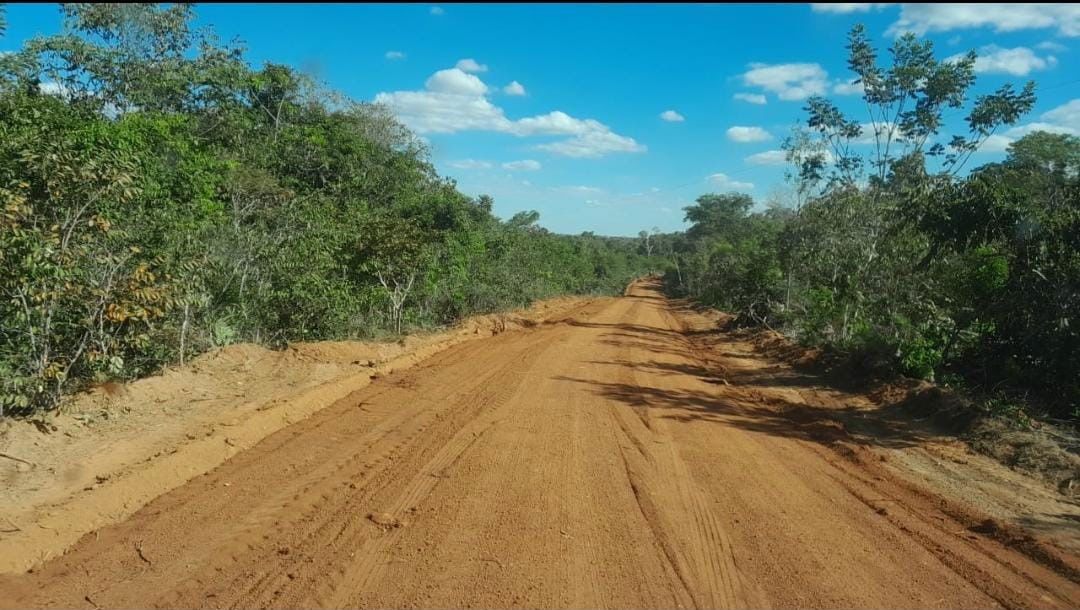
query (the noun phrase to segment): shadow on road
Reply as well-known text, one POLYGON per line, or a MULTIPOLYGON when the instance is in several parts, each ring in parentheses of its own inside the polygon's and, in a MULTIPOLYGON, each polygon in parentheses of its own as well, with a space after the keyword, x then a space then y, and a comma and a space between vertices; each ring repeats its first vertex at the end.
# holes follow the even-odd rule
MULTIPOLYGON (((714 338, 710 343, 737 344, 735 339, 716 329, 678 331, 637 324, 612 324, 573 322, 577 326, 605 330, 600 339, 601 343, 617 348, 626 358, 607 361, 589 361, 594 365, 626 368, 635 372, 634 383, 615 383, 598 379, 562 377, 558 379, 586 385, 594 394, 638 407, 645 406, 667 412, 663 417, 682 422, 706 422, 735 427, 757 433, 796 438, 827 444, 842 440, 859 444, 894 448, 914 445, 942 433, 929 426, 922 426, 898 409, 869 407, 867 399, 821 376, 796 370, 789 365, 755 352, 700 345, 697 341, 704 336, 714 338), (660 380, 676 376, 690 377, 704 384, 684 383, 678 389, 660 380)), ((655 297, 633 295, 633 299, 650 299, 655 297)))

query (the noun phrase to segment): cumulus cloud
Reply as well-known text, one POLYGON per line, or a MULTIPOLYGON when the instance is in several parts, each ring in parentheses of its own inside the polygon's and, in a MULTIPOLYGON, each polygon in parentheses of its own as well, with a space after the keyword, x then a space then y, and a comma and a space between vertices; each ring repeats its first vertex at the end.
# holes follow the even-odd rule
POLYGON ((1013 142, 1035 131, 1043 131, 1076 136, 1080 137, 1080 98, 1077 98, 1042 114, 1039 121, 1016 126, 1000 134, 991 135, 980 148, 979 152, 1005 152, 1013 142))
POLYGON ((833 93, 840 95, 862 95, 864 92, 864 88, 862 82, 856 83, 855 81, 859 79, 852 79, 835 83, 832 89, 833 93))
POLYGON ((467 73, 458 68, 453 68, 438 71, 426 81, 425 86, 428 90, 433 92, 469 96, 484 96, 487 92, 487 87, 477 76, 467 73))
POLYGON ((400 60, 405 58, 406 54, 400 51, 387 51, 385 54, 385 58, 389 60, 400 60))
POLYGON ((885 7, 890 6, 895 3, 811 3, 811 7, 814 12, 825 13, 848 14, 853 13, 867 13, 872 9, 879 10, 885 7))
POLYGON ((515 80, 510 83, 503 88, 503 92, 508 95, 515 96, 526 96, 526 90, 522 84, 515 80))
POLYGON ((878 137, 883 142, 890 139, 895 142, 902 137, 901 131, 898 125, 889 121, 875 122, 861 123, 861 135, 857 138, 853 140, 855 143, 871 145, 876 143, 878 137))
POLYGON ((557 193, 566 194, 574 196, 582 195, 601 195, 606 194, 605 190, 601 188, 582 185, 576 186, 568 186, 552 187, 550 190, 557 193))
POLYGON ((661 119, 665 121, 672 122, 682 122, 686 119, 682 115, 677 112, 673 110, 666 110, 659 115, 661 119))
POLYGON ((47 81, 39 83, 38 88, 42 94, 60 96, 62 97, 68 95, 68 89, 60 83, 53 81, 47 81))
POLYGON ((762 94, 742 93, 741 92, 733 95, 733 99, 739 100, 758 105, 763 105, 767 103, 766 96, 762 94))
POLYGON ((488 72, 488 66, 484 64, 480 64, 473 59, 469 58, 459 60, 455 66, 458 69, 464 72, 477 73, 488 72))
POLYGON ((438 133, 451 133, 470 130, 508 131, 513 123, 505 117, 502 109, 492 104, 483 96, 465 95, 426 90, 428 91, 403 91, 377 94, 375 101, 390 108, 401 121, 419 134, 438 133))
POLYGON ((1035 46, 1037 49, 1053 52, 1060 53, 1068 50, 1068 47, 1062 44, 1052 41, 1044 41, 1035 46))
POLYGON ((592 131, 579 135, 567 140, 537 146, 538 149, 547 151, 569 157, 584 158, 597 158, 609 153, 620 152, 646 152, 646 147, 638 143, 634 139, 616 134, 604 127, 604 129, 592 131))
POLYGON ((745 161, 751 164, 756 165, 776 166, 787 164, 786 152, 782 150, 770 150, 758 153, 746 157, 745 161))
POLYGON ((782 100, 790 101, 804 99, 812 95, 824 95, 828 88, 827 72, 817 63, 793 63, 772 65, 760 63, 751 63, 747 72, 742 75, 743 83, 749 86, 757 86, 775 94, 782 100))
POLYGON ((748 182, 742 182, 733 180, 725 174, 717 172, 707 177, 708 181, 719 189, 727 190, 744 191, 752 190, 755 184, 748 182))
POLYGON ((645 152, 647 148, 631 138, 614 133, 609 127, 594 119, 579 119, 560 111, 514 120, 507 118, 502 110, 487 99, 488 87, 477 77, 456 67, 436 72, 426 81, 424 91, 383 92, 376 95, 375 102, 389 107, 401 121, 419 134, 434 133, 452 133, 470 130, 502 132, 520 137, 541 136, 565 136, 563 140, 541 144, 535 148, 566 156, 594 158, 617 152, 645 152))
POLYGON ((1043 114, 1040 118, 1051 123, 1078 131, 1080 131, 1080 98, 1076 98, 1066 103, 1043 114))
POLYGON ((518 161, 514 161, 503 163, 502 168, 512 171, 539 171, 542 167, 540 162, 533 160, 520 160, 518 161))
POLYGON ((941 3, 937 4, 902 4, 900 18, 888 28, 888 34, 899 35, 909 31, 921 36, 929 32, 941 32, 960 29, 991 27, 998 32, 1007 32, 1028 29, 1056 28, 1061 35, 1073 37, 1080 36, 1080 4, 1017 4, 1009 3, 959 4, 941 3))
MULTIPOLYGON (((1027 47, 1018 47, 1010 49, 999 47, 995 45, 988 45, 979 49, 975 64, 975 71, 981 73, 1000 73, 1018 76, 1024 76, 1035 70, 1040 70, 1052 67, 1057 64, 1057 59, 1053 56, 1040 57, 1027 47)), ((947 58, 947 61, 954 61, 963 58, 963 53, 947 58)))
POLYGON ((760 127, 754 126, 733 126, 726 131, 727 137, 733 141, 742 143, 757 142, 771 139, 773 137, 767 131, 760 127))
POLYGON ((1003 152, 1007 151, 1009 145, 1013 142, 1013 138, 998 134, 990 135, 978 150, 981 152, 987 153, 990 152, 1003 152))
POLYGON ((1035 131, 1044 131, 1052 133, 1080 136, 1080 128, 1072 126, 1056 123, 1052 123, 1041 121, 1030 123, 1014 127, 1005 132, 1005 136, 1012 139, 1018 139, 1035 131))
POLYGON ((457 169, 469 170, 488 169, 492 168, 492 163, 487 161, 468 159, 453 161, 446 164, 450 167, 457 169))

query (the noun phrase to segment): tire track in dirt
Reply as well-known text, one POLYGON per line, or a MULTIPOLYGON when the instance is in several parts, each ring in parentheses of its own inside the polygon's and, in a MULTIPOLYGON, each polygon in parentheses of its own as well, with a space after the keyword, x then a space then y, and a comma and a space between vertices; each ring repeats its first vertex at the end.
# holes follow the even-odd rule
MULTIPOLYGON (((421 367, 387 379, 340 401, 307 421, 269 437, 256 451, 244 453, 220 468, 155 501, 129 521, 97 533, 84 553, 73 552, 76 566, 80 553, 91 556, 111 574, 136 576, 102 584, 90 583, 78 597, 72 592, 52 601, 66 605, 84 605, 84 594, 99 604, 109 604, 112 599, 145 599, 145 591, 166 591, 157 601, 167 606, 232 605, 229 600, 241 600, 246 592, 266 589, 270 583, 299 576, 304 563, 321 573, 309 560, 314 553, 277 553, 278 549, 292 549, 297 541, 340 527, 333 517, 354 516, 353 510, 373 495, 373 490, 398 478, 385 472, 414 440, 438 424, 463 426, 470 422, 479 406, 473 399, 483 388, 502 389, 501 373, 516 365, 502 354, 485 357, 493 346, 475 342, 456 347, 421 367), (446 383, 432 383, 427 396, 415 396, 408 388, 411 379, 453 360, 493 363, 490 374, 479 377, 446 376, 446 383), (150 556, 160 553, 157 548, 169 548, 189 566, 204 566, 192 572, 165 559, 148 566, 131 550, 140 539, 150 556), (189 522, 194 516, 198 535, 175 537, 173 524, 152 518, 175 507, 182 510, 179 519, 189 522), (233 495, 221 486, 253 473, 255 481, 233 495), (256 505, 250 510, 236 510, 236 495, 256 505), (282 486, 277 476, 297 471, 299 475, 282 486), (239 571, 236 579, 221 581, 221 572, 239 571), (445 405, 466 411, 454 417, 446 413, 445 405), (370 402, 373 412, 358 410, 370 402), (341 455, 341 447, 354 448, 341 455)), ((493 340, 511 350, 534 350, 545 341, 525 332, 509 333, 493 340)), ((365 512, 353 521, 365 526, 365 512)), ((59 568, 62 575, 71 574, 70 569, 59 568)))
POLYGON ((471 410, 471 419, 459 429, 411 479, 405 488, 389 505, 384 513, 391 525, 386 534, 365 540, 357 552, 361 560, 350 565, 341 576, 342 586, 330 588, 330 594, 315 595, 310 601, 319 606, 341 607, 356 593, 366 590, 378 567, 377 562, 384 557, 386 549, 393 545, 399 534, 396 530, 407 517, 409 509, 419 504, 439 482, 442 472, 453 466, 461 456, 489 430, 513 413, 504 411, 507 401, 517 392, 524 377, 524 372, 554 344, 548 341, 530 347, 491 375, 482 386, 480 391, 462 398, 455 407, 471 410))
MULTIPOLYGON (((665 421, 654 418, 647 394, 642 391, 639 403, 628 406, 612 404, 610 412, 623 436, 637 452, 628 452, 623 443, 619 443, 622 460, 640 509, 694 604, 698 607, 766 607, 764 596, 747 585, 734 560, 731 543, 680 456, 665 421), (641 427, 625 419, 623 413, 628 409, 636 415, 641 427)), ((621 367, 618 382, 628 387, 641 388, 635 368, 621 367)), ((634 299, 624 318, 637 320, 641 318, 642 301, 634 299)), ((615 355, 619 360, 628 348, 616 346, 615 355)))
POLYGON ((0 579, 0 606, 25 607, 677 607, 1069 607, 1080 595, 1067 555, 1058 566, 1006 530, 979 530, 976 516, 890 473, 871 448, 856 445, 816 412, 844 398, 798 385, 772 364, 766 365, 743 344, 724 343, 695 312, 676 308, 650 285, 638 283, 623 298, 594 302, 557 321, 455 346, 407 371, 389 374, 143 507, 126 521, 86 536, 66 555, 25 576, 0 579))
MULTIPOLYGON (((824 414, 803 422, 802 409, 796 408, 794 416, 790 416, 792 425, 809 424, 813 429, 810 435, 826 443, 810 442, 804 444, 834 467, 835 471, 825 473, 858 501, 893 524, 899 531, 939 559, 942 564, 1004 607, 1014 608, 1023 607, 1033 599, 1054 607, 1070 607, 1072 600, 1054 591, 1058 573, 1077 584, 1076 569, 1055 557, 1043 557, 1047 548, 1032 544, 1038 549, 1034 554, 1021 549, 1022 555, 1000 553, 984 538, 973 533, 979 526, 971 516, 958 514, 968 511, 942 510, 950 504, 911 482, 901 481, 879 465, 883 458, 858 445, 840 429, 825 424, 824 414)), ((683 334, 689 353, 702 367, 713 368, 718 364, 708 356, 708 350, 695 344, 692 331, 667 309, 664 314, 683 334)), ((817 400, 822 400, 819 392, 812 392, 817 400)), ((805 405, 806 401, 801 396, 798 403, 805 405)))

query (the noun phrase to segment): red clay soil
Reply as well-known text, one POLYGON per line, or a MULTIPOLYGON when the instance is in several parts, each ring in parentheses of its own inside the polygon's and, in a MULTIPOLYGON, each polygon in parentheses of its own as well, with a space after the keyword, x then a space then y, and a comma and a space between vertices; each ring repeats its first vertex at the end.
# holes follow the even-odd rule
POLYGON ((662 297, 655 286, 641 282, 623 298, 594 301, 566 320, 456 345, 406 371, 392 373, 236 455, 217 468, 155 499, 126 520, 84 536, 69 552, 26 574, 0 579, 0 604, 15 607, 909 607, 1076 607, 1080 594, 1077 556, 898 475, 872 445, 856 442, 816 409, 834 407, 824 392, 807 402, 792 386, 791 369, 751 357, 752 346, 699 341, 709 320, 662 297))

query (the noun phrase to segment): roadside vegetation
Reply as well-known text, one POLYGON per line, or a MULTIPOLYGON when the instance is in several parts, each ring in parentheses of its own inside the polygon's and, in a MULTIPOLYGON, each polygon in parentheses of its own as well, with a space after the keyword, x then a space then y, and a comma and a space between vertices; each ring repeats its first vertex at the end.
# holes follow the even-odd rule
POLYGON ((736 314, 736 324, 769 326, 803 342, 846 354, 867 372, 896 372, 961 388, 983 398, 987 409, 1024 423, 1031 413, 1074 422, 1080 419, 1080 138, 1035 130, 1010 144, 1006 160, 971 168, 972 155, 999 130, 1019 122, 1035 103, 1035 83, 976 94, 973 53, 957 61, 937 61, 931 44, 910 35, 896 39, 885 67, 862 27, 855 27, 848 38, 849 66, 863 88, 867 116, 850 117, 824 97, 811 97, 805 107, 806 119, 784 143, 791 167, 788 196, 758 211, 751 197, 737 193, 704 195, 685 211, 691 229, 681 234, 653 236, 655 247, 672 258, 666 278, 671 290, 736 314), (948 117, 966 115, 966 134, 943 133, 948 117))
POLYGON ((0 55, 0 416, 54 409, 64 396, 92 382, 137 378, 216 346, 247 341, 278 347, 293 341, 379 337, 451 323, 467 315, 524 306, 537 299, 564 294, 617 294, 634 277, 660 264, 642 253, 636 239, 557 235, 539 227, 537 212, 522 212, 505 221, 493 216, 491 197, 468 198, 433 170, 423 143, 380 107, 349 100, 282 64, 249 65, 239 47, 219 42, 211 31, 193 29, 193 9, 187 5, 62 4, 64 33, 31 39, 17 52, 0 55))
POLYGON ((884 62, 859 26, 848 37, 849 66, 862 89, 866 116, 849 116, 822 96, 807 100, 805 121, 783 144, 790 166, 786 194, 760 207, 745 193, 707 194, 685 209, 690 228, 681 233, 642 232, 639 238, 556 235, 540 227, 536 211, 498 219, 490 196, 468 197, 433 170, 424 143, 379 106, 350 100, 282 64, 249 65, 240 46, 220 42, 211 30, 195 29, 190 5, 65 4, 62 34, 38 37, 0 59, 0 416, 49 410, 87 383, 139 378, 215 347, 244 341, 279 347, 295 341, 390 337, 563 294, 618 294, 633 277, 666 267, 669 290, 736 314, 735 324, 771 327, 805 343, 843 353, 866 372, 895 371, 980 394, 987 409, 1023 422, 1033 413, 1071 422, 1080 419, 1080 138, 1035 130, 1010 144, 1006 160, 972 168, 974 153, 1004 128, 1018 124, 1035 104, 1035 84, 978 92, 972 54, 954 61, 937 60, 931 44, 909 35, 897 39, 884 62), (964 115, 964 134, 946 133, 945 124, 964 115))

